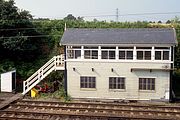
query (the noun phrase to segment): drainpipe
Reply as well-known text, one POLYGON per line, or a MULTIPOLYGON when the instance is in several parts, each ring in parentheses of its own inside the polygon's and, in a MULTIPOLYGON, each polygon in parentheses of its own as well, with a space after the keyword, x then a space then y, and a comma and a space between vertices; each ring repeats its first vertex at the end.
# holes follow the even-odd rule
POLYGON ((66 56, 66 46, 64 46, 64 54, 65 52, 64 57, 64 68, 65 66, 64 75, 64 89, 66 93, 66 96, 68 94, 67 91, 67 69, 66 56))

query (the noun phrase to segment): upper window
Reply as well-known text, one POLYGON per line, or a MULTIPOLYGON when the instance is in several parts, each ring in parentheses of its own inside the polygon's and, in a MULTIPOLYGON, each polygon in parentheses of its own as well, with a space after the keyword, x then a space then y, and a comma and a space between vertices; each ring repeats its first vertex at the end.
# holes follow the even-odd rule
POLYGON ((169 53, 170 51, 170 47, 155 47, 155 60, 169 60, 169 55, 170 57, 169 53))
POLYGON ((155 78, 139 78, 139 90, 155 90, 155 78))
POLYGON ((163 50, 159 51, 160 50, 157 51, 156 49, 155 54, 155 60, 169 60, 169 51, 161 51, 163 50))
POLYGON ((84 58, 87 59, 98 59, 98 47, 84 47, 84 58))
POLYGON ((85 76, 81 76, 80 79, 80 88, 96 88, 96 77, 85 76))
POLYGON ((119 59, 133 59, 133 48, 131 47, 119 47, 119 59))
POLYGON ((123 77, 109 77, 109 89, 125 89, 125 78, 123 77))
POLYGON ((137 47, 137 60, 151 60, 151 47, 137 47))
POLYGON ((81 47, 77 46, 68 46, 67 49, 67 57, 70 59, 80 59, 81 57, 81 47))
POLYGON ((101 50, 101 59, 115 59, 115 47, 102 47, 101 50))

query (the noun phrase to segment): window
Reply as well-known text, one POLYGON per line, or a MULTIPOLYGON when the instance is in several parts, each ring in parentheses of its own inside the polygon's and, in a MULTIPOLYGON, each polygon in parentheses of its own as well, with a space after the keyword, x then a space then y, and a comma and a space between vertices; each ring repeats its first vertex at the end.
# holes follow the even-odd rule
POLYGON ((139 90, 155 90, 155 78, 139 78, 139 90))
POLYGON ((114 51, 112 50, 102 50, 101 53, 101 59, 115 59, 115 49, 114 51))
POLYGON ((170 54, 169 56, 170 51, 170 47, 155 47, 155 60, 169 60, 169 58, 170 54))
POLYGON ((169 51, 162 51, 156 50, 155 53, 155 60, 169 60, 169 51))
POLYGON ((84 58, 87 59, 98 59, 98 47, 94 47, 88 46, 89 47, 85 46, 84 49, 84 58))
POLYGON ((81 76, 80 79, 80 88, 96 88, 96 77, 95 77, 81 76))
POLYGON ((155 51, 155 60, 161 60, 161 55, 162 57, 161 53, 163 52, 159 51, 155 51))
POLYGON ((119 47, 119 59, 133 59, 133 47, 119 47))
POLYGON ((163 60, 169 60, 169 51, 163 51, 163 60))
POLYGON ((70 59, 77 59, 81 58, 81 47, 79 46, 67 46, 67 58, 70 59))
POLYGON ((101 50, 101 59, 115 59, 115 47, 102 47, 101 50))
POLYGON ((109 77, 109 89, 125 89, 125 78, 123 77, 109 77))
POLYGON ((120 50, 119 53, 119 59, 133 59, 133 51, 126 51, 120 50))
POLYGON ((87 59, 98 59, 98 50, 84 50, 84 58, 87 59))
POLYGON ((137 53, 137 59, 140 60, 151 60, 151 50, 138 50, 137 53))

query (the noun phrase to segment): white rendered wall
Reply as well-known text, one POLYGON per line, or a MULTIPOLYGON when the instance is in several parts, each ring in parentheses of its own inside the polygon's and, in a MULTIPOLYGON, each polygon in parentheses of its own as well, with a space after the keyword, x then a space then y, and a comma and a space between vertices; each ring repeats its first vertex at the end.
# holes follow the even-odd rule
POLYGON ((12 92, 12 72, 9 72, 1 74, 1 92, 12 92))
POLYGON ((161 99, 165 99, 165 94, 170 91, 169 90, 169 81, 170 75, 169 71, 161 70, 152 70, 152 72, 149 71, 151 70, 133 70, 131 73, 131 68, 153 68, 162 69, 164 65, 165 66, 169 66, 170 68, 170 64, 166 63, 162 63, 142 62, 112 62, 108 61, 104 62, 100 61, 67 61, 67 86, 68 94, 73 98, 91 98, 112 99, 127 99, 142 100, 161 99), (126 78, 125 83, 126 90, 109 90, 109 77, 124 77, 126 78), (155 78, 155 91, 139 91, 139 77, 151 78, 155 78), (96 89, 81 89, 80 86, 80 76, 95 76, 96 78, 96 89), (112 73, 111 69, 112 67, 114 71, 112 73), (75 71, 73 71, 73 68, 75 68, 75 71), (92 71, 92 68, 94 68, 94 71, 92 71))

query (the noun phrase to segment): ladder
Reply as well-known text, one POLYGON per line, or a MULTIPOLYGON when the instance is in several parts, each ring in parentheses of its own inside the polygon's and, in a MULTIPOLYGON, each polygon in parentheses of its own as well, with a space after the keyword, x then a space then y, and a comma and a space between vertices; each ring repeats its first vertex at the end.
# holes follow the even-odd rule
POLYGON ((60 54, 62 55, 55 56, 46 63, 38 70, 25 81, 23 81, 23 92, 22 94, 24 95, 29 91, 40 82, 53 71, 59 70, 63 70, 65 69, 64 64, 64 54, 60 54))

